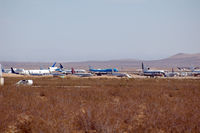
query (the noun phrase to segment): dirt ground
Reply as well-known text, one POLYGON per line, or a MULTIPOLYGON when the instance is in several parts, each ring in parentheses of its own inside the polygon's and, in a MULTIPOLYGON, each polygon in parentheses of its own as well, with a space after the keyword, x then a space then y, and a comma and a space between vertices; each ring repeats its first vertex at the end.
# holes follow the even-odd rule
POLYGON ((176 132, 200 132, 200 79, 191 79, 155 78, 134 78, 130 79, 124 78, 92 78, 76 78, 78 77, 55 78, 46 76, 28 77, 29 78, 22 76, 18 77, 5 77, 5 85, 0 87, 0 132, 11 133, 36 133, 40 132, 47 133, 61 133, 111 133, 115 132, 119 133, 132 132, 157 132, 161 133, 176 132), (16 82, 23 79, 33 79, 33 86, 15 85, 16 82))

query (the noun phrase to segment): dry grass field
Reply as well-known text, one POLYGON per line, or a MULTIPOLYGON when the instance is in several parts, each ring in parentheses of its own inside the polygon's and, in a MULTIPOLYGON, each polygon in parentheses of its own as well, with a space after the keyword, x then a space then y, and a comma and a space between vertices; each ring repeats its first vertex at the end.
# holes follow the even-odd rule
POLYGON ((97 133, 115 133, 150 132, 154 133, 185 132, 195 133, 200 132, 200 79, 119 79, 103 78, 99 79, 87 78, 63 78, 65 79, 48 77, 38 78, 30 78, 34 80, 34 86, 16 86, 15 83, 24 77, 7 77, 5 80, 5 85, 0 87, 0 132, 12 133, 97 133))

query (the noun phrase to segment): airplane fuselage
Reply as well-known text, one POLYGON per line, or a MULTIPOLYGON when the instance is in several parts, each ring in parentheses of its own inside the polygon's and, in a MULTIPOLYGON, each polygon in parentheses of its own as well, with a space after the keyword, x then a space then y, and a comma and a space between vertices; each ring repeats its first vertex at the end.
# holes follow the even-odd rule
POLYGON ((47 75, 51 73, 50 70, 46 69, 47 70, 25 70, 21 72, 21 74, 28 75, 47 75))
POLYGON ((157 76, 165 76, 165 72, 162 70, 146 70, 148 71, 143 71, 143 75, 146 76, 154 77, 157 76))
POLYGON ((107 69, 89 69, 90 72, 97 73, 108 73, 117 72, 119 71, 115 68, 113 69, 109 68, 107 69))

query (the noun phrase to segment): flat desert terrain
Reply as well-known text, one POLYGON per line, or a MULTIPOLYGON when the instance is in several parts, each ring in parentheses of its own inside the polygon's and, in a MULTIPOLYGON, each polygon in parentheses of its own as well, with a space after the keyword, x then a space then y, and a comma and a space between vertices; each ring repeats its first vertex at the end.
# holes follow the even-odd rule
POLYGON ((154 79, 146 78, 135 78, 131 79, 121 78, 82 78, 68 77, 64 78, 42 77, 28 77, 28 78, 33 80, 34 85, 30 86, 18 86, 14 84, 21 79, 28 79, 23 76, 17 77, 7 76, 5 79, 5 85, 0 87, 0 132, 11 133, 66 133, 111 133, 150 132, 162 133, 175 132, 200 132, 200 79, 184 79, 158 78, 154 79))

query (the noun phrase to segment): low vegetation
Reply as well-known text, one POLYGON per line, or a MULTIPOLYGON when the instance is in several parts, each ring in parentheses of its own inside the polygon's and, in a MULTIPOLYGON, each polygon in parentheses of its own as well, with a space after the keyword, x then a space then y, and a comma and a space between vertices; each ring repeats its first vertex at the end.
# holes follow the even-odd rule
POLYGON ((117 133, 140 132, 157 132, 161 133, 176 132, 200 132, 200 80, 196 79, 108 79, 72 78, 33 78, 34 82, 34 86, 16 86, 15 83, 22 78, 13 78, 5 78, 5 85, 0 87, 0 132, 41 133, 39 132, 48 133, 117 133))

